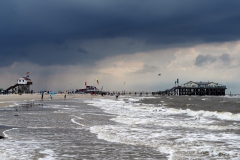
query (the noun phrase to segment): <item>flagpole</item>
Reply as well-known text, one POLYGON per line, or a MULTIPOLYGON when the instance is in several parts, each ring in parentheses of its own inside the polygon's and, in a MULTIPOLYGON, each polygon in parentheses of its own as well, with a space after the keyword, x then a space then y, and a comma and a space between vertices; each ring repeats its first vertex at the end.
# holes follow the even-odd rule
MULTIPOLYGON (((158 76, 161 76, 161 74, 158 74, 158 76)), ((161 83, 160 84, 161 86, 161 83)), ((159 90, 160 92, 160 89, 159 90)))

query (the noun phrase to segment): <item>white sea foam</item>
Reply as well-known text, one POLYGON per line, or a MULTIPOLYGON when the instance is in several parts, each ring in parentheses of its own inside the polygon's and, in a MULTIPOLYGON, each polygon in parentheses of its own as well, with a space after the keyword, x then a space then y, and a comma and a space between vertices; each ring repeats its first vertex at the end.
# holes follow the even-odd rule
MULTIPOLYGON (((41 142, 33 140, 27 140, 21 141, 4 141, 0 143, 0 149, 5 148, 4 150, 0 150, 0 158, 7 159, 5 160, 14 159, 22 160, 31 159, 39 159, 38 155, 37 158, 34 150, 37 150, 39 155, 40 154, 41 154, 40 159, 46 159, 51 160, 49 159, 54 159, 55 154, 54 151, 51 150, 43 147, 41 144, 44 144, 44 142, 41 142), (29 147, 30 146, 32 147, 29 147)), ((45 143, 46 144, 46 141, 45 143)))
POLYGON ((82 119, 84 118, 73 115, 68 115, 74 117, 78 119, 82 119))
POLYGON ((9 138, 8 134, 6 133, 9 131, 19 129, 17 128, 13 128, 11 129, 5 130, 3 133, 3 134, 5 138, 9 138))
POLYGON ((196 116, 210 118, 215 118, 225 120, 227 120, 240 121, 240 114, 238 113, 236 114, 228 112, 220 112, 214 111, 216 112, 210 111, 203 111, 205 110, 196 111, 189 109, 184 110, 180 109, 177 109, 169 108, 167 112, 167 114, 185 114, 190 116, 194 116, 194 117, 196 116))
POLYGON ((224 95, 226 96, 222 96, 220 97, 227 98, 240 98, 240 95, 230 95, 232 96, 228 95, 224 95))
POLYGON ((162 101, 161 100, 162 104, 158 104, 164 107, 155 107, 152 105, 148 105, 144 104, 136 103, 134 105, 131 103, 126 103, 123 101, 105 100, 101 100, 99 101, 87 101, 87 103, 91 103, 91 105, 98 106, 99 106, 106 110, 107 112, 110 111, 110 113, 115 113, 115 109, 113 112, 112 109, 113 108, 128 108, 132 110, 138 111, 142 111, 157 112, 164 112, 165 115, 172 115, 176 114, 180 115, 185 114, 189 116, 197 117, 214 118, 225 120, 240 121, 240 114, 238 113, 235 114, 230 112, 204 111, 205 110, 196 111, 189 109, 182 109, 166 108, 167 104, 162 101), (142 106, 140 107, 134 107, 136 106, 142 106))
POLYGON ((134 101, 132 102, 139 101, 139 98, 129 98, 129 101, 134 101))
POLYGON ((45 150, 38 152, 45 155, 43 158, 39 158, 39 160, 48 160, 53 159, 54 153, 54 151, 49 149, 45 149, 45 150))
MULTIPOLYGON (((170 108, 166 107, 167 103, 163 101, 159 105, 136 103, 130 103, 133 101, 125 102, 120 99, 116 100, 102 99, 100 100, 96 99, 87 103, 102 108, 105 112, 118 115, 116 117, 111 119, 120 125, 114 125, 94 126, 90 128, 91 132, 97 134, 98 138, 113 142, 136 145, 153 147, 163 153, 169 154, 168 158, 171 159, 208 159, 212 157, 223 159, 237 159, 240 157, 239 153, 240 149, 239 141, 240 137, 238 134, 230 133, 213 132, 216 130, 221 131, 236 130, 240 130, 240 126, 238 122, 232 123, 232 125, 227 125, 221 124, 221 120, 240 121, 240 115, 227 112, 195 111, 188 109, 187 110, 170 108)), ((206 100, 209 98, 203 98, 206 100)))
POLYGON ((234 145, 239 148, 239 144, 236 144, 236 140, 240 137, 236 135, 232 137, 227 134, 223 134, 207 135, 203 133, 186 133, 185 135, 175 130, 165 130, 157 129, 159 130, 142 129, 124 125, 125 126, 97 126, 91 127, 91 132, 97 134, 99 139, 103 139, 108 141, 127 144, 132 145, 146 146, 155 148, 161 152, 168 154, 169 159, 189 159, 195 158, 197 159, 206 155, 206 157, 210 156, 217 156, 222 155, 222 158, 230 158, 239 157, 238 149, 231 149, 227 148, 234 145), (222 146, 223 141, 225 144, 225 146, 222 146), (176 139, 175 141, 171 141, 171 139, 176 139), (215 143, 219 142, 219 144, 215 143))
POLYGON ((85 126, 84 125, 77 122, 76 122, 74 118, 70 120, 72 121, 72 122, 81 126, 85 126))

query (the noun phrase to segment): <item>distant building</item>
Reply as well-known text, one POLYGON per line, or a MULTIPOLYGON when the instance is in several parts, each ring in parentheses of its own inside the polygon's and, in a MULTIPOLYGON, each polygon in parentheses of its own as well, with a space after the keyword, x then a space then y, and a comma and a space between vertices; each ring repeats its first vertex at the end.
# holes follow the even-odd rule
POLYGON ((9 87, 4 91, 7 93, 20 93, 18 94, 27 93, 31 93, 30 89, 30 85, 32 85, 33 84, 31 80, 30 78, 29 80, 29 76, 27 77, 22 77, 17 79, 17 83, 14 85, 9 87))
POLYGON ((26 84, 24 85, 28 84, 32 84, 31 79, 30 79, 26 77, 22 77, 17 79, 17 84, 26 84))
POLYGON ((98 91, 98 87, 97 89, 95 86, 86 86, 86 88, 84 89, 79 89, 75 91, 78 93, 89 93, 98 91))
POLYGON ((202 95, 214 95, 218 96, 221 95, 225 95, 225 90, 227 89, 225 85, 223 85, 213 82, 196 82, 190 81, 182 85, 176 86, 170 89, 168 89, 164 91, 160 91, 155 93, 153 91, 153 94, 166 95, 202 95))
POLYGON ((227 87, 226 86, 213 82, 196 82, 190 81, 182 85, 181 86, 181 87, 188 88, 217 88, 221 87, 219 88, 223 87, 227 87))

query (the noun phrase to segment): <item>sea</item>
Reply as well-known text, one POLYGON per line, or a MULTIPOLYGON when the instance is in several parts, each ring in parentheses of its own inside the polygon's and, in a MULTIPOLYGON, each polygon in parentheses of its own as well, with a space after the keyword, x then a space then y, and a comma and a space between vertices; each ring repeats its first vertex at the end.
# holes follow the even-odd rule
POLYGON ((228 96, 156 96, 150 95, 138 96, 120 95, 118 99, 113 96, 95 96, 89 98, 58 100, 54 100, 39 101, 35 100, 22 102, 14 101, 15 105, 11 107, 0 108, 0 127, 3 131, 4 139, 0 139, 0 160, 36 160, 74 160, 79 159, 110 160, 117 159, 146 160, 157 160, 161 159, 172 160, 184 160, 189 159, 194 160, 205 159, 216 160, 223 159, 240 160, 240 95, 228 96))

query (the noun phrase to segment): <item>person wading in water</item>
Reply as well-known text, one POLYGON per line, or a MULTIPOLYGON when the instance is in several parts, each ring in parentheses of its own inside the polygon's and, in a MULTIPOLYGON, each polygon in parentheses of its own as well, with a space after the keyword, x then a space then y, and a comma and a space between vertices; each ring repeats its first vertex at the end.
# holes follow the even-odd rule
POLYGON ((41 97, 42 102, 43 100, 44 92, 42 92, 41 97))

